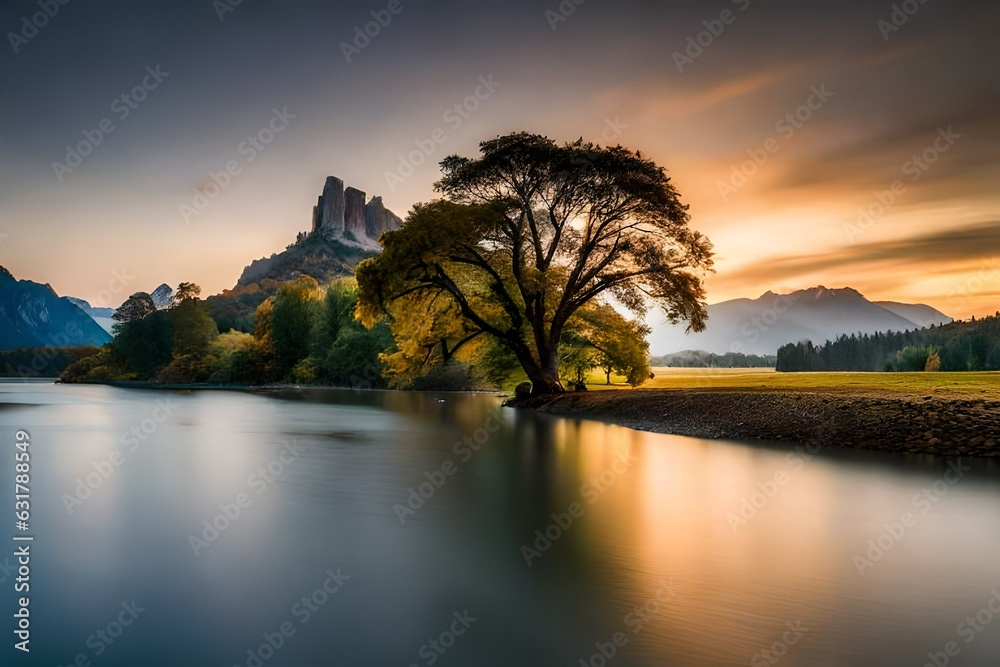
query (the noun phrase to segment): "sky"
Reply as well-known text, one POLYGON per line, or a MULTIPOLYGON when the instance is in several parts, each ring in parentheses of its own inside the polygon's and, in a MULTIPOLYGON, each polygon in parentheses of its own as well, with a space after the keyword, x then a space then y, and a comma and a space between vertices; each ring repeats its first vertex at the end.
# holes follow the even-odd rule
POLYGON ((404 216, 414 203, 433 199, 439 160, 448 154, 474 155, 481 140, 521 129, 569 142, 578 138, 640 150, 666 168, 690 210, 692 226, 714 241, 717 272, 707 278, 709 302, 817 286, 856 288, 871 299, 927 303, 958 319, 1000 310, 1000 42, 995 35, 1000 3, 954 0, 765 2, 761 0, 650 2, 607 0, 436 2, 417 0, 343 2, 238 0, 106 1, 3 0, 0 14, 0 261, 15 277, 50 284, 59 293, 114 307, 132 293, 193 280, 209 295, 233 286, 249 261, 280 251, 311 225, 311 211, 327 175, 336 175, 404 216))

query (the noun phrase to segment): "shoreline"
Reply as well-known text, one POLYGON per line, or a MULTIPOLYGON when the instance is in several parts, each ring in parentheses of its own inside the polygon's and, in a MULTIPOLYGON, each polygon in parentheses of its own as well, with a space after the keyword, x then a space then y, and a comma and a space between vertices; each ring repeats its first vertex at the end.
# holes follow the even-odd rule
POLYGON ((871 450, 899 454, 925 454, 954 457, 965 456, 991 457, 1000 455, 1000 401, 965 395, 943 397, 926 395, 769 389, 641 389, 579 392, 508 401, 506 405, 552 415, 597 420, 639 430, 707 439, 790 441, 798 444, 871 450))
MULTIPOLYGON (((1000 400, 967 393, 940 395, 863 390, 705 387, 697 388, 673 388, 594 390, 522 399, 510 398, 502 405, 562 417, 596 420, 638 430, 706 439, 783 442, 903 454, 990 457, 1000 456, 1000 400)), ((263 394, 308 390, 352 390, 344 387, 281 384, 261 385, 170 384, 141 381, 114 381, 95 383, 122 388, 153 389, 173 391, 216 390, 263 394)), ((456 392, 508 396, 501 392, 456 392)))

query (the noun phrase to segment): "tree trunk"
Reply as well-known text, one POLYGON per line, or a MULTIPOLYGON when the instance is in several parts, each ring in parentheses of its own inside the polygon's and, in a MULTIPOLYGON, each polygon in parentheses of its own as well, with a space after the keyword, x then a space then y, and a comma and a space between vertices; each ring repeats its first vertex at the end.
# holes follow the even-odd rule
POLYGON ((551 374, 543 371, 541 375, 531 378, 532 386, 532 395, 539 396, 537 395, 558 394, 566 392, 557 374, 551 374))
POLYGON ((562 385, 559 376, 559 361, 557 352, 553 352, 545 357, 542 364, 531 363, 527 364, 521 363, 532 384, 532 395, 537 396, 541 395, 565 393, 565 389, 562 385))
POLYGON ((611 372, 610 370, 606 370, 606 383, 607 385, 611 385, 610 378, 611 372))

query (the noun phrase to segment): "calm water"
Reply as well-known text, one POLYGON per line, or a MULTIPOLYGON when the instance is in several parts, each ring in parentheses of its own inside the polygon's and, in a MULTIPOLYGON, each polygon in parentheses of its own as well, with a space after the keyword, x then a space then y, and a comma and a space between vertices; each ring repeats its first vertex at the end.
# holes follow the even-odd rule
POLYGON ((1000 655, 1000 589, 1000 471, 981 464, 959 476, 940 462, 826 451, 810 458, 785 448, 683 438, 499 409, 497 399, 486 396, 314 391, 268 396, 209 391, 185 394, 109 388, 0 383, 0 486, 3 496, 0 615, 5 619, 0 665, 250 666, 751 665, 925 665, 929 652, 952 665, 995 665, 1000 655), (31 655, 13 650, 13 468, 17 428, 31 434, 31 655))

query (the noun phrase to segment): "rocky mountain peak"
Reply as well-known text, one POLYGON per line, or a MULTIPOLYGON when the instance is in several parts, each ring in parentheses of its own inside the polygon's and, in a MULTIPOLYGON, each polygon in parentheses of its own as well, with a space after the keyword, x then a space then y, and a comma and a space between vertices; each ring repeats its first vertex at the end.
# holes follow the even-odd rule
POLYGON ((314 208, 311 235, 338 242, 348 246, 377 252, 381 250, 378 239, 383 232, 400 228, 403 220, 384 207, 381 197, 374 197, 366 203, 366 193, 352 187, 346 187, 342 179, 331 176, 326 179, 323 190, 314 208))
POLYGON ((165 283, 157 287, 150 295, 158 310, 162 310, 170 307, 172 304, 174 293, 173 289, 165 283))

